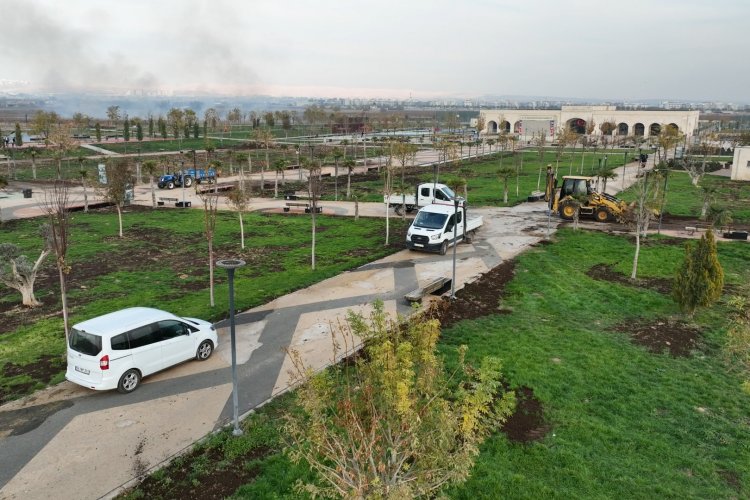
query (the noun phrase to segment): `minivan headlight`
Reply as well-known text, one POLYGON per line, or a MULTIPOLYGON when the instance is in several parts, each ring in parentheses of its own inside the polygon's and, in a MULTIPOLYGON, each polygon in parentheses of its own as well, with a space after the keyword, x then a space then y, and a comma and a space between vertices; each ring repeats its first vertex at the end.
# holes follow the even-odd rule
POLYGON ((430 237, 432 240, 436 240, 440 239, 441 235, 440 233, 433 235, 430 237))

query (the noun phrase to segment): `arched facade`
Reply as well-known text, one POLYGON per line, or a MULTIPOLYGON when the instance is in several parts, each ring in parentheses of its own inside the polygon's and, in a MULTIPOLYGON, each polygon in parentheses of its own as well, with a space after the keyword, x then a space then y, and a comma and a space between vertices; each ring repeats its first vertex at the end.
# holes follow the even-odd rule
POLYGON ((689 137, 693 135, 697 127, 699 116, 699 111, 663 111, 617 110, 615 106, 564 106, 559 110, 531 110, 509 109, 482 110, 480 113, 488 125, 481 134, 496 134, 505 130, 519 135, 522 140, 529 140, 543 132, 550 139, 563 127, 585 134, 588 127, 591 135, 598 136, 639 136, 648 137, 658 135, 665 126, 675 127, 682 133, 689 137))

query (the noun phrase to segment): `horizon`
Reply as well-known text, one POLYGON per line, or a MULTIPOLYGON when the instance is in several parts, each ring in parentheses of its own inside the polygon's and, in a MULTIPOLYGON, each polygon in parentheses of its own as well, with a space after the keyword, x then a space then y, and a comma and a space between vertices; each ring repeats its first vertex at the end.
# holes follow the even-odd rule
POLYGON ((359 0, 351 4, 327 0, 311 5, 301 0, 279 3, 261 0, 250 5, 229 0, 166 0, 157 4, 136 0, 124 4, 102 3, 89 0, 31 0, 20 5, 10 0, 0 0, 0 10, 14 13, 0 34, 0 91, 96 93, 117 88, 121 92, 159 92, 169 95, 253 96, 367 99, 476 99, 485 96, 589 96, 582 99, 618 102, 652 100, 746 102, 750 68, 737 62, 743 60, 743 20, 750 17, 750 3, 739 0, 718 0, 708 5, 698 0, 633 0, 627 9, 609 8, 591 0, 574 0, 563 5, 551 0, 519 5, 508 0, 475 0, 460 5, 447 0, 399 2, 359 0))

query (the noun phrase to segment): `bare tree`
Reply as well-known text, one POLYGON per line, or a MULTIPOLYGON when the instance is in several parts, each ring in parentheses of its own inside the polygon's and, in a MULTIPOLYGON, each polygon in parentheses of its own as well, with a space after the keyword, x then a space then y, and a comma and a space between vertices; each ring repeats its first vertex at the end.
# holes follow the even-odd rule
POLYGON ((54 182, 52 188, 44 192, 44 200, 41 206, 48 220, 48 239, 50 247, 55 255, 58 272, 65 336, 67 345, 69 330, 66 277, 70 272, 71 268, 67 261, 67 255, 69 244, 69 222, 68 213, 69 191, 68 185, 59 180, 54 182))
POLYGON ((213 245, 215 233, 216 221, 218 206, 218 197, 216 192, 206 192, 197 194, 202 201, 204 212, 204 233, 208 247, 209 275, 210 306, 214 307, 215 303, 214 296, 214 254, 213 245))
POLYGON ((344 159, 343 165, 347 170, 347 187, 346 196, 348 200, 351 196, 351 177, 353 170, 355 166, 355 161, 352 159, 344 159))
POLYGON ((72 151, 78 147, 78 142, 72 138, 71 133, 70 126, 66 124, 56 124, 52 130, 49 139, 53 145, 54 151, 54 157, 56 161, 57 175, 58 180, 62 179, 62 160, 72 151))
POLYGON ((78 159, 79 165, 79 173, 83 189, 84 203, 84 213, 88 213, 89 209, 87 189, 88 181, 88 172, 84 165, 85 161, 85 157, 79 155, 78 159))

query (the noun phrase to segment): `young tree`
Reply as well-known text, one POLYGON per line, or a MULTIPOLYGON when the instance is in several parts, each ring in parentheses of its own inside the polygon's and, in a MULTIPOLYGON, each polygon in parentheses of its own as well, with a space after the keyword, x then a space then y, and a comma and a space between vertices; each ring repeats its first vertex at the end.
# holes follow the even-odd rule
POLYGON ((96 140, 97 142, 101 142, 101 136, 102 138, 101 130, 101 126, 99 122, 98 121, 95 125, 95 134, 96 140))
POLYGON ((288 161, 282 158, 275 160, 274 165, 275 176, 274 183, 274 198, 278 198, 278 183, 279 173, 283 174, 282 175, 282 180, 284 180, 284 173, 288 163, 288 161))
POLYGON ((154 185, 154 177, 156 173, 156 169, 157 165, 155 161, 151 160, 146 160, 143 164, 143 168, 145 172, 149 179, 149 184, 152 200, 152 208, 156 208, 156 201, 154 185))
POLYGON ((632 187, 635 197, 634 203, 631 207, 625 214, 624 221, 634 230, 636 245, 633 260, 632 269, 630 279, 635 280, 637 276, 638 265, 641 243, 641 237, 646 235, 651 218, 658 207, 658 198, 660 182, 660 178, 658 172, 645 172, 642 176, 636 180, 632 187))
POLYGON ((245 249, 245 243, 243 215, 248 209, 249 205, 249 198, 248 194, 245 190, 238 187, 237 189, 232 189, 227 196, 227 198, 231 206, 237 211, 239 218, 241 238, 241 248, 245 249))
POLYGON ((84 201, 84 213, 88 213, 89 209, 88 203, 87 188, 88 182, 87 178, 89 174, 84 165, 86 159, 82 156, 78 156, 79 168, 79 175, 81 180, 81 184, 83 189, 84 201))
POLYGON ((153 116, 149 114, 148 121, 148 136, 152 139, 154 138, 155 130, 155 125, 153 116))
POLYGON ((34 290, 34 286, 37 274, 45 258, 49 255, 51 251, 48 232, 46 226, 41 229, 45 240, 44 246, 37 260, 32 264, 25 255, 21 254, 21 249, 16 245, 12 243, 4 243, 0 244, 0 283, 19 292, 22 297, 22 305, 29 307, 35 307, 41 305, 35 296, 34 290))
POLYGON ((118 216, 119 237, 123 238, 122 210, 127 199, 127 191, 132 185, 132 176, 125 161, 111 160, 106 166, 107 184, 103 186, 102 193, 104 198, 115 206, 118 216))
POLYGON ((139 142, 143 141, 144 137, 143 127, 141 121, 140 123, 140 119, 136 124, 136 138, 139 142))
POLYGON ((353 172, 355 165, 355 161, 352 159, 344 159, 343 165, 347 170, 347 186, 346 197, 348 200, 351 196, 351 176, 353 172))
POLYGON ((57 173, 57 178, 58 180, 62 179, 62 161, 66 156, 69 153, 78 147, 78 142, 72 138, 69 124, 57 124, 52 130, 49 139, 54 144, 54 157, 56 161, 57 173))
POLYGON ((19 147, 23 145, 23 136, 20 125, 21 124, 17 123, 15 125, 15 144, 18 148, 19 147))
POLYGON ((31 147, 29 152, 31 157, 32 177, 35 181, 37 179, 36 162, 36 156, 38 155, 38 151, 36 147, 31 147))
POLYGON ((59 180, 54 182, 51 189, 45 191, 44 200, 41 206, 48 220, 48 239, 49 245, 55 255, 58 274, 66 344, 68 344, 69 326, 67 295, 67 276, 70 272, 71 268, 67 261, 67 255, 69 244, 69 224, 68 211, 69 189, 67 184, 59 180))
POLYGON ((239 170, 239 187, 240 191, 245 189, 244 182, 244 171, 243 164, 249 160, 249 154, 242 152, 235 153, 234 157, 237 161, 239 170))
POLYGON ((440 332, 439 322, 422 314, 394 320, 385 315, 382 302, 376 302, 369 318, 350 312, 346 322, 333 330, 334 359, 351 358, 362 341, 364 355, 356 358, 352 365, 342 364, 316 374, 305 365, 300 354, 292 351, 288 353, 293 364, 293 380, 301 384, 297 392, 299 410, 287 413, 285 431, 290 443, 289 453, 294 462, 306 461, 325 485, 309 484, 300 487, 313 497, 374 498, 433 498, 444 485, 461 483, 468 478, 483 440, 509 418, 515 406, 515 394, 504 390, 501 384, 501 363, 498 358, 486 357, 474 368, 465 361, 467 346, 459 347, 457 368, 451 372, 446 369, 436 347, 440 332))
POLYGON ((214 296, 214 253, 213 244, 214 240, 218 205, 218 196, 216 192, 205 192, 197 194, 202 201, 204 212, 204 233, 208 247, 209 273, 209 284, 210 306, 214 307, 215 303, 214 296))
POLYGON ((515 169, 509 166, 505 166, 500 168, 496 173, 498 178, 503 184, 503 203, 508 204, 508 184, 511 177, 515 175, 515 169))
POLYGON ((261 193, 264 189, 264 169, 270 166, 269 159, 269 148, 274 144, 274 137, 270 129, 266 128, 261 129, 259 128, 254 131, 251 136, 254 140, 263 145, 265 152, 265 164, 261 168, 260 177, 261 193))
POLYGON ((115 126, 120 117, 120 109, 118 105, 113 105, 108 107, 106 112, 107 116, 110 121, 110 125, 115 126))
POLYGON ((321 179, 320 181, 321 167, 319 162, 314 162, 309 165, 308 182, 308 193, 310 201, 312 233, 311 246, 311 267, 314 271, 316 267, 316 219, 318 203, 317 202, 321 193, 321 179))
POLYGON ((125 119, 123 125, 123 137, 124 141, 129 142, 130 140, 130 121, 127 115, 126 114, 125 119))
POLYGON ((344 155, 340 148, 337 147, 330 153, 334 160, 334 200, 337 201, 338 199, 338 169, 340 160, 342 159, 344 155))
POLYGON ((724 279, 723 270, 719 261, 713 231, 707 230, 698 243, 694 251, 688 242, 685 247, 686 251, 685 258, 674 281, 673 292, 673 298, 688 317, 692 317, 697 308, 709 306, 720 298, 722 291, 724 279))

